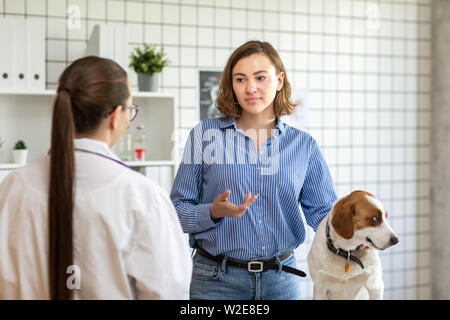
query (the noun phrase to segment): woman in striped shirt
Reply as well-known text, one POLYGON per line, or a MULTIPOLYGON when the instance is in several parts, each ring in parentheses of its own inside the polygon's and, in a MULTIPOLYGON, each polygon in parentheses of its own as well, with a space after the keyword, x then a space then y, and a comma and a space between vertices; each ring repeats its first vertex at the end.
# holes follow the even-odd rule
POLYGON ((291 90, 282 61, 273 47, 268 42, 250 41, 237 48, 231 55, 223 71, 216 104, 223 117, 203 120, 191 130, 173 186, 171 196, 184 232, 190 234, 191 246, 197 248, 190 290, 191 299, 300 299, 299 276, 305 276, 296 267, 296 262, 292 251, 305 240, 305 231, 300 206, 307 222, 315 231, 322 219, 328 214, 337 198, 329 170, 315 140, 309 134, 281 122, 280 116, 292 113, 294 105, 289 101, 291 90))

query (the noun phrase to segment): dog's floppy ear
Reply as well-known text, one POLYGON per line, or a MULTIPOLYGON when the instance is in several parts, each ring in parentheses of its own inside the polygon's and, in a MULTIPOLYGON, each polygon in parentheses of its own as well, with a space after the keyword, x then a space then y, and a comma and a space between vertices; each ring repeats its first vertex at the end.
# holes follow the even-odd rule
POLYGON ((333 209, 332 221, 331 222, 334 229, 339 235, 346 239, 350 239, 353 237, 354 233, 353 217, 355 214, 355 208, 354 204, 350 203, 347 201, 338 201, 333 209))

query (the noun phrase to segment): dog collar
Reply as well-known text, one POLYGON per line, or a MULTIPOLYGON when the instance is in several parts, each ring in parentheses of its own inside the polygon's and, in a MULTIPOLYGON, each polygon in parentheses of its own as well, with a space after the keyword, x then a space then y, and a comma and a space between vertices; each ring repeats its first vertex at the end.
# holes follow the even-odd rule
MULTIPOLYGON (((355 251, 356 250, 351 250, 349 251, 334 247, 333 242, 330 236, 330 229, 329 224, 327 218, 326 229, 327 247, 331 252, 340 256, 341 256, 347 260, 351 260, 355 262, 364 270, 364 266, 360 259, 359 259, 351 253, 355 251)), ((348 264, 346 264, 345 269, 346 272, 348 272, 348 264)))

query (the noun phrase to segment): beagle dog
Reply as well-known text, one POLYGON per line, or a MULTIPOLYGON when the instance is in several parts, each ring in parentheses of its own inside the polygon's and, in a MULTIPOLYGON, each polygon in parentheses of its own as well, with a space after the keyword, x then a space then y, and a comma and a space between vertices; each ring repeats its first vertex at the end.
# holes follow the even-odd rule
POLYGON ((382 269, 378 250, 383 250, 398 243, 398 239, 387 221, 387 212, 380 200, 370 193, 363 191, 355 191, 336 202, 331 211, 322 221, 318 228, 308 257, 308 261, 311 277, 314 282, 314 299, 383 299, 384 284, 382 278, 382 269))

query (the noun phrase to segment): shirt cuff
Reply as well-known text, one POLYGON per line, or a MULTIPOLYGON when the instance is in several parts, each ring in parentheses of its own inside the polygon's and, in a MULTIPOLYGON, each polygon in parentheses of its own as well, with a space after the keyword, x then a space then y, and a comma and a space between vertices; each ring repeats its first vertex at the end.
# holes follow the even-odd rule
MULTIPOLYGON (((212 219, 210 215, 210 208, 211 204, 199 204, 198 207, 199 207, 198 214, 198 222, 201 229, 202 230, 206 230, 212 228, 216 226, 216 224, 212 219)), ((218 222, 222 219, 214 219, 218 222)))

